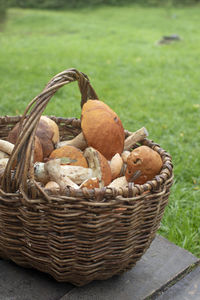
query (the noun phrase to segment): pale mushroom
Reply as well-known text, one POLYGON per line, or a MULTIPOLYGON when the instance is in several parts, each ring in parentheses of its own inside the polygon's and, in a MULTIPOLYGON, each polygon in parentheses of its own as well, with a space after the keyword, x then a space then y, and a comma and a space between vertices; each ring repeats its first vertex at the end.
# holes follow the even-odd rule
POLYGON ((112 158, 110 162, 111 173, 112 175, 112 180, 113 180, 121 175, 123 168, 123 161, 119 153, 116 153, 112 158))
POLYGON ((0 160, 0 169, 5 169, 6 166, 9 160, 9 158, 3 158, 1 159, 0 160))
MULTIPOLYGON (((54 180, 50 177, 49 170, 49 165, 51 168, 51 174, 53 169, 56 173, 56 174, 60 173, 59 177, 60 179, 60 176, 65 176, 67 177, 75 183, 80 184, 87 179, 94 177, 93 172, 91 168, 86 168, 79 166, 61 165, 61 159, 52 159, 45 163, 39 162, 35 163, 34 166, 34 172, 36 180, 41 182, 45 184, 50 180, 54 180)), ((56 180, 55 181, 58 183, 56 180)))
POLYGON ((1 158, 0 161, 0 178, 3 176, 6 166, 9 160, 9 158, 1 158))
POLYGON ((115 188, 124 188, 128 187, 128 182, 125 176, 120 176, 122 177, 119 177, 113 180, 108 186, 108 187, 115 188))
POLYGON ((50 181, 45 185, 44 189, 51 191, 53 193, 59 193, 60 189, 59 183, 58 185, 55 181, 50 181))
POLYGON ((1 138, 0 143, 0 151, 1 151, 8 154, 9 155, 11 155, 12 152, 14 147, 14 144, 8 141, 2 140, 1 138))
POLYGON ((124 150, 121 155, 121 157, 124 163, 127 163, 127 159, 131 152, 127 150, 124 150))
POLYGON ((129 132, 130 135, 125 139, 124 146, 124 150, 130 150, 136 143, 140 142, 145 139, 148 135, 148 132, 146 128, 144 127, 143 127, 138 130, 134 132, 129 132))
POLYGON ((2 151, 0 151, 0 159, 7 158, 9 158, 9 154, 6 153, 2 151))
POLYGON ((111 171, 109 164, 105 157, 97 150, 92 147, 85 148, 84 155, 87 160, 89 168, 91 168, 93 173, 93 177, 94 177, 98 178, 99 182, 99 187, 101 188, 108 185, 111 181, 112 178, 111 171))
POLYGON ((68 187, 73 187, 71 188, 77 189, 80 187, 70 179, 66 174, 60 164, 60 160, 58 159, 53 159, 55 160, 51 160, 46 163, 45 164, 44 168, 45 170, 48 174, 51 181, 55 181, 59 186, 61 190, 63 190, 68 187))

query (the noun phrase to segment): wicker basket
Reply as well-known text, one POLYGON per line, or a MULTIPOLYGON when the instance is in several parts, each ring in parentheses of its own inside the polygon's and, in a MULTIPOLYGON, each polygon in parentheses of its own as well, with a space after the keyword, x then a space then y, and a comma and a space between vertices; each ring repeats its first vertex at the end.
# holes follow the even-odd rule
MULTIPOLYGON (((0 117, 0 139, 6 139, 9 132, 16 123, 25 119, 20 135, 10 158, 1 182, 0 191, 0 257, 9 259, 24 267, 32 267, 50 274, 58 281, 69 282, 79 286, 88 283, 93 280, 102 280, 130 269, 141 257, 148 248, 154 238, 167 203, 173 179, 171 158, 169 154, 152 141, 146 139, 141 143, 150 147, 159 153, 163 161, 163 167, 159 175, 152 180, 142 185, 136 185, 130 184, 128 188, 124 189, 105 188, 89 190, 85 189, 75 190, 69 187, 63 194, 55 195, 45 193, 34 180, 34 170, 32 161, 33 153, 33 141, 38 121, 50 99, 60 87, 77 80, 82 97, 81 105, 89 99, 98 99, 86 75, 74 69, 69 69, 55 76, 47 85, 40 95, 33 99, 22 116, 0 117), (17 164, 13 173, 13 163, 17 164)), ((61 140, 71 139, 81 131, 80 120, 73 118, 64 118, 50 117, 59 125, 61 140)), ((125 131, 126 138, 130 132, 125 131)))

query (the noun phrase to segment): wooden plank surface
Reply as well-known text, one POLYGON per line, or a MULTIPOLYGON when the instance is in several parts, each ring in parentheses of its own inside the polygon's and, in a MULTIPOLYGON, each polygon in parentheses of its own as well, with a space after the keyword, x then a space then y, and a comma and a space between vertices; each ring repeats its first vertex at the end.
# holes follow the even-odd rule
POLYGON ((171 282, 173 281, 188 269, 193 264, 197 263, 198 259, 189 252, 173 244, 161 236, 157 236, 146 253, 133 269, 120 276, 116 276, 106 281, 99 281, 93 282, 83 287, 73 289, 66 294, 61 300, 92 300, 96 299, 101 300, 142 300, 152 296, 161 290, 171 282))
POLYGON ((171 243, 167 240, 160 236, 157 236, 147 251, 134 268, 120 276, 115 276, 109 280, 103 281, 93 282, 83 287, 79 288, 67 283, 58 283, 47 274, 31 269, 27 269, 20 267, 9 261, 0 260, 0 300, 80 300, 113 300, 142 300, 149 296, 153 295, 162 289, 181 274, 187 271, 190 266, 198 262, 197 258, 187 251, 171 243))
POLYGON ((70 284, 64 283, 60 283, 56 282, 53 278, 41 272, 31 269, 27 269, 20 267, 13 263, 8 261, 0 260, 0 300, 58 300, 70 290, 74 287, 70 284))
POLYGON ((200 266, 196 268, 179 281, 174 285, 168 289, 162 294, 155 299, 160 300, 200 300, 200 266))

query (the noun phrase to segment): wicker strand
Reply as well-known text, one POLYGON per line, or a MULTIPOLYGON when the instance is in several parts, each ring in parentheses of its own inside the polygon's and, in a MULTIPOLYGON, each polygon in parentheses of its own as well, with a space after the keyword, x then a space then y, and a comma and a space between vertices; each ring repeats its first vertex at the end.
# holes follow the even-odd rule
MULTIPOLYGON (((97 95, 91 86, 88 79, 86 75, 74 69, 69 69, 57 75, 50 81, 42 92, 38 96, 33 99, 27 107, 21 119, 20 126, 21 130, 17 140, 13 151, 6 168, 2 181, 2 185, 4 190, 8 192, 17 190, 21 182, 26 194, 27 192, 27 179, 33 176, 33 163, 31 162, 33 154, 33 147, 34 137, 37 125, 42 114, 48 103, 57 90, 63 86, 76 80, 78 80, 79 88, 82 96, 81 99, 81 105, 86 102, 89 98, 98 99, 97 95), (11 177, 11 172, 17 159, 17 163, 16 170, 14 177, 11 177)), ((31 193, 34 193, 33 189, 31 193)))

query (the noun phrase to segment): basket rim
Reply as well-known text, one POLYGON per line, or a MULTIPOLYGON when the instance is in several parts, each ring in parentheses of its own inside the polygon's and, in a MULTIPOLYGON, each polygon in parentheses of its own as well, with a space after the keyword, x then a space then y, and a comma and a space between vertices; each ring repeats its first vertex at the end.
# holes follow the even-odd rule
POLYGON ((172 160, 170 154, 163 149, 157 144, 150 140, 146 138, 137 146, 146 145, 150 147, 154 150, 158 152, 162 159, 163 163, 162 169, 159 174, 155 176, 152 180, 150 180, 143 184, 139 184, 129 183, 129 186, 126 188, 115 188, 106 186, 102 188, 96 188, 90 190, 86 188, 80 189, 67 188, 65 191, 65 194, 76 197, 88 197, 88 191, 90 194, 90 198, 95 196, 100 198, 107 197, 119 197, 119 199, 131 200, 133 199, 135 200, 141 198, 145 193, 150 192, 159 193, 165 185, 169 184, 171 186, 173 182, 173 167, 172 160))
MULTIPOLYGON (((129 186, 126 188, 119 188, 107 187, 91 189, 86 188, 82 189, 80 188, 76 190, 70 187, 66 188, 65 192, 58 194, 61 196, 68 196, 78 198, 100 198, 107 197, 109 198, 113 196, 115 197, 119 197, 119 199, 136 199, 138 196, 140 199, 144 192, 153 191, 155 192, 168 182, 168 184, 172 185, 173 179, 173 166, 171 156, 167 151, 160 147, 160 145, 149 139, 146 138, 135 146, 146 145, 154 150, 158 152, 161 157, 163 162, 163 166, 159 174, 149 181, 141 185, 139 184, 129 183, 129 186)), ((58 123, 68 122, 66 123, 81 130, 81 120, 75 117, 67 118, 51 115, 45 115, 58 123)), ((22 115, 12 116, 5 115, 7 116, 0 116, 0 124, 15 123, 21 119, 22 115)), ((49 191, 43 193, 46 198, 56 197, 59 195, 49 191)), ((128 130, 124 129, 125 135, 127 137, 131 134, 128 130)))

